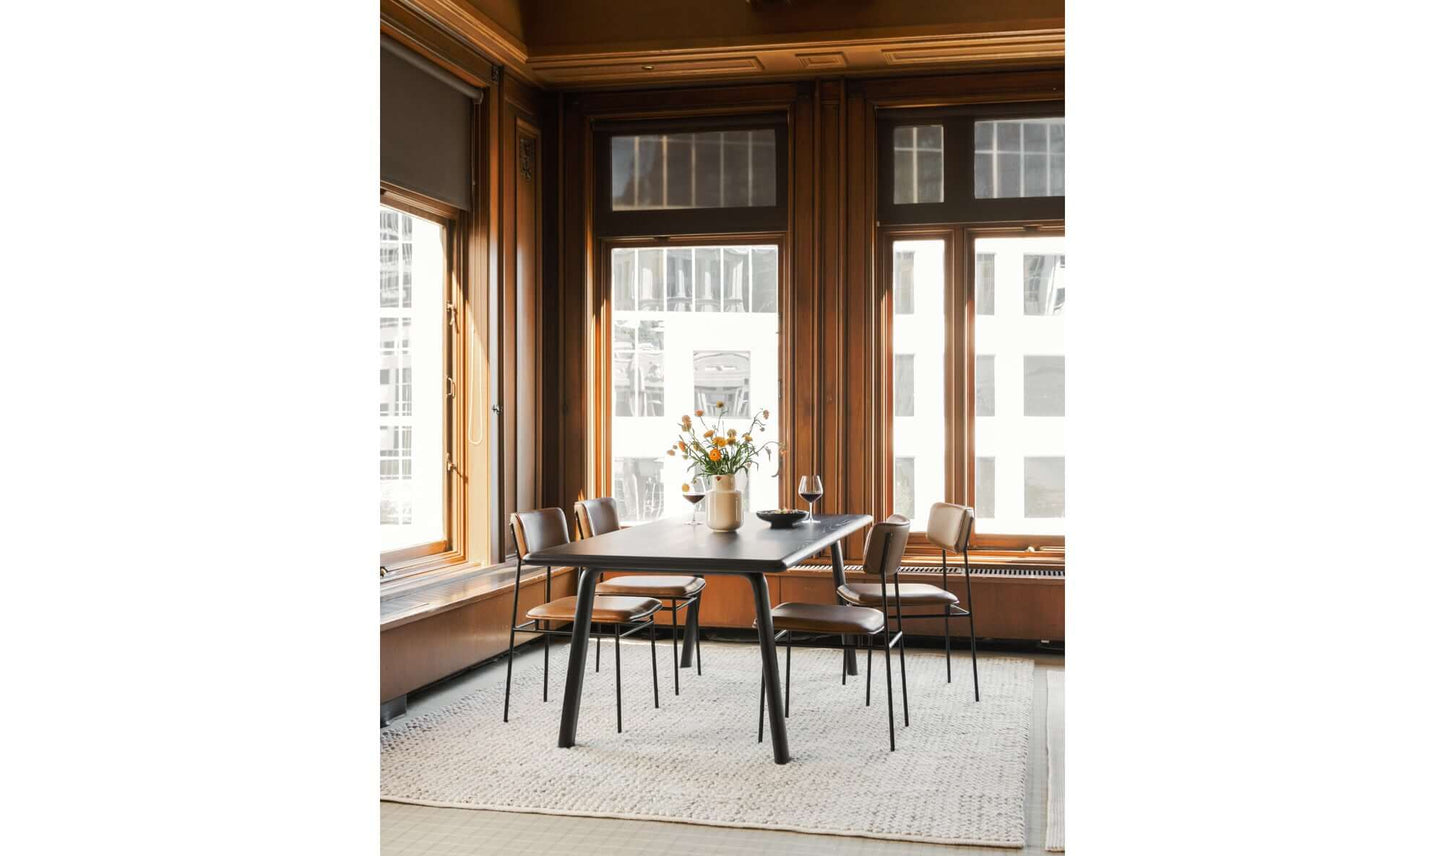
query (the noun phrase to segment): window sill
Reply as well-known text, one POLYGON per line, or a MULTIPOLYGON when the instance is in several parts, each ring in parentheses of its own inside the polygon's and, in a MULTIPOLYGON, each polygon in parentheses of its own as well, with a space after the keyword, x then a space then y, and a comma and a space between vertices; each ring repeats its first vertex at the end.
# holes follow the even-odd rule
MULTIPOLYGON (((405 580, 383 583, 380 596, 380 628, 383 632, 409 623, 458 608, 477 601, 511 593, 516 571, 515 563, 487 566, 472 562, 430 573, 413 575, 405 580)), ((522 585, 545 577, 545 570, 542 566, 523 565, 522 585)), ((572 572, 571 568, 553 567, 554 583, 560 576, 572 572)))

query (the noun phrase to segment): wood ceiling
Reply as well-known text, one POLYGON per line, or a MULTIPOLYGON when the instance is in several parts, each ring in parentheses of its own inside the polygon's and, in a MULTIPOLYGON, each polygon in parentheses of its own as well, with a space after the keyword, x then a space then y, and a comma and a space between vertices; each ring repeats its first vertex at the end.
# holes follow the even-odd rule
POLYGON ((660 85, 706 81, 765 80, 827 75, 911 73, 1057 63, 1064 57, 1064 0, 717 0, 382 0, 382 16, 419 18, 442 27, 503 64, 510 72, 542 86, 571 89, 660 85))

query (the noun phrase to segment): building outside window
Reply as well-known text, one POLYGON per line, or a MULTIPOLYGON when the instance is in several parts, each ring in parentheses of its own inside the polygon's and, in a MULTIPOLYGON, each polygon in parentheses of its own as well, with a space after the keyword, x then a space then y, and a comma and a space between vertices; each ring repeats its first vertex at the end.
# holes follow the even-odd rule
POLYGON ((893 245, 893 346, 894 398, 893 444, 895 458, 893 512, 909 516, 915 530, 926 526, 926 514, 932 503, 945 500, 946 434, 944 357, 946 340, 945 301, 945 243, 942 239, 896 240, 893 245), (908 461, 906 475, 898 469, 900 461, 908 461))
POLYGON ((445 322, 446 296, 444 230, 441 225, 386 206, 380 206, 379 343, 379 452, 381 553, 445 539, 445 322))
MULTIPOLYGON (((779 381, 778 247, 732 245, 658 248, 614 248, 611 252, 613 345, 612 374, 612 487, 625 523, 691 513, 680 489, 690 476, 682 459, 665 453, 676 440, 680 415, 703 408, 711 422, 720 401, 725 426, 745 430, 754 414, 768 408, 772 417, 759 441, 779 439, 779 381)), ((777 452, 745 477, 744 503, 750 508, 770 508, 778 505, 777 452)))
POLYGON ((1062 270, 1064 266, 1063 238, 1051 236, 985 237, 976 240, 975 283, 982 279, 978 266, 987 258, 996 287, 993 315, 975 315, 975 369, 977 378, 974 471, 977 530, 981 533, 1062 535, 1064 527, 1065 411, 1065 372, 1062 270), (990 382, 987 396, 984 389, 986 375, 990 382))

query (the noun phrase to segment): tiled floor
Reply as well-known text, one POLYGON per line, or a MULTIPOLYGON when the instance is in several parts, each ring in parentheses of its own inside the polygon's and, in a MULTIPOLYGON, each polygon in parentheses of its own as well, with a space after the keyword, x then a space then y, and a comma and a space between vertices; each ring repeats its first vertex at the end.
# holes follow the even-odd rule
MULTIPOLYGON (((381 806, 381 841, 383 854, 487 854, 537 852, 557 854, 624 854, 665 851, 713 856, 767 853, 788 856, 907 856, 953 852, 976 856, 1033 856, 1044 853, 1046 766, 1046 681, 1041 673, 1036 677, 1027 802, 1027 846, 1021 850, 937 845, 659 822, 525 814, 464 809, 447 809, 383 802, 381 806)), ((501 675, 505 663, 483 667, 409 699, 409 711, 413 715, 442 707, 501 675)), ((1040 669, 1063 669, 1064 657, 1040 653, 1033 658, 1040 669)), ((519 656, 514 668, 541 668, 540 650, 519 656)), ((966 667, 954 680, 968 678, 966 667)))

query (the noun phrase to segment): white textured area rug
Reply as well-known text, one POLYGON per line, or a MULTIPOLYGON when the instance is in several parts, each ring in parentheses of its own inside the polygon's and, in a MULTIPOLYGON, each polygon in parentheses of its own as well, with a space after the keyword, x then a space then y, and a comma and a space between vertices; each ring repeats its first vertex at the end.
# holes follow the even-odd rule
POLYGON ((1065 678, 1063 670, 1049 670, 1047 674, 1047 728, 1046 741, 1047 763, 1047 813, 1045 850, 1053 852, 1062 852, 1065 848, 1065 707, 1064 700, 1065 678))
POLYGON ((672 695, 669 651, 658 644, 661 709, 654 709, 647 643, 623 644, 623 734, 615 731, 612 646, 605 648, 601 673, 593 672, 590 651, 576 747, 556 747, 567 645, 554 647, 550 701, 540 702, 541 667, 529 665, 514 673, 511 722, 502 723, 503 680, 439 710, 403 720, 382 731, 381 799, 435 806, 682 822, 939 843, 1022 847, 1025 842, 1025 792, 1032 711, 1034 665, 1029 659, 988 657, 979 659, 982 702, 974 703, 968 658, 955 655, 954 683, 945 684, 942 653, 909 652, 910 727, 904 728, 897 653, 893 660, 898 749, 890 754, 882 654, 874 652, 872 707, 864 707, 865 656, 859 652, 860 675, 841 686, 841 654, 835 651, 793 650, 791 714, 787 721, 792 763, 775 765, 765 729, 763 744, 756 743, 760 665, 757 646, 709 642, 702 648, 702 676, 684 671, 681 696, 672 695))

